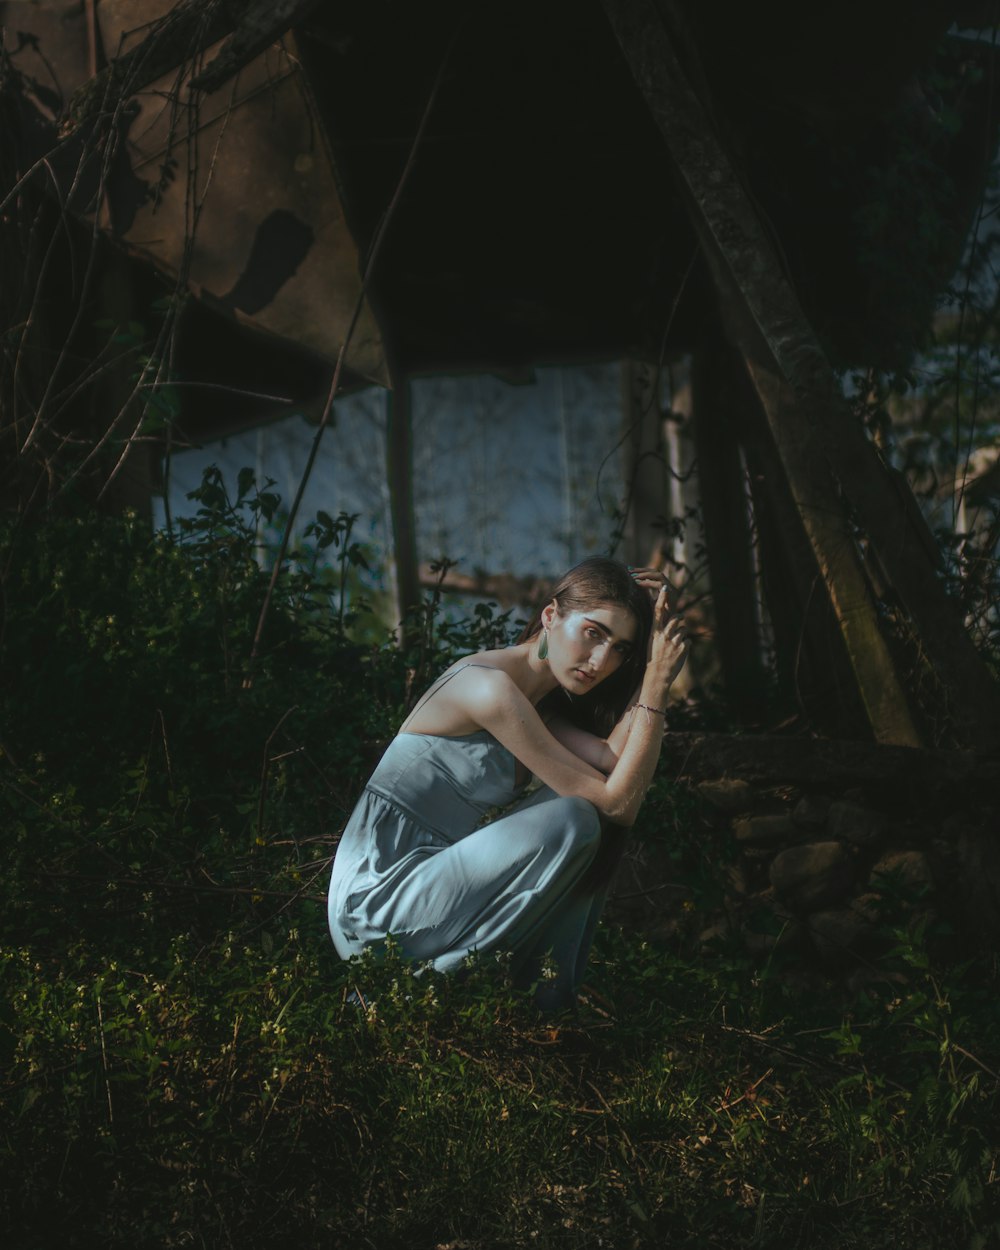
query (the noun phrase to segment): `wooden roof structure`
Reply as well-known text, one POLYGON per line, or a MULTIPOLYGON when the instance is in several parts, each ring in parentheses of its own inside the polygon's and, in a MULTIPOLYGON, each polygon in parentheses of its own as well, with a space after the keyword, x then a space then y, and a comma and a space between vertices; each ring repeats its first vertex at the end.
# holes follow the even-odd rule
MULTIPOLYGON (((21 101, 28 158, 54 149, 64 195, 82 213, 96 208, 102 228, 143 262, 184 281, 200 299, 188 314, 177 360, 196 379, 210 375, 265 392, 296 361, 298 404, 322 390, 323 362, 333 361, 348 332, 364 262, 410 158, 413 164, 392 214, 345 361, 347 380, 389 383, 390 375, 483 369, 517 377, 536 364, 631 355, 653 360, 691 347, 716 319, 716 296, 668 153, 598 0, 515 0, 471 6, 448 0, 421 6, 386 0, 234 6, 185 0, 91 0, 71 11, 56 0, 1 0, 9 58, 33 89, 21 101), (169 44, 170 19, 193 15, 171 56, 109 92, 93 103, 102 65, 169 44), (270 47, 240 61, 238 6, 246 25, 265 8, 271 15, 270 47), (114 110, 115 149, 102 145, 82 180, 79 161, 101 110, 114 110), (76 123, 57 140, 59 122, 76 107, 76 123)), ((954 268, 983 188, 995 144, 994 57, 988 45, 942 37, 955 20, 979 18, 974 6, 908 3, 739 6, 688 2, 668 7, 688 73, 711 104, 712 119, 776 238, 808 316, 837 362, 899 363, 900 346, 929 325, 935 294, 954 268), (879 176, 907 144, 924 156, 898 195, 879 176), (930 213, 944 223, 933 235, 911 227, 930 213)), ((201 439, 274 414, 269 408, 193 393, 185 400, 189 432, 201 439)))

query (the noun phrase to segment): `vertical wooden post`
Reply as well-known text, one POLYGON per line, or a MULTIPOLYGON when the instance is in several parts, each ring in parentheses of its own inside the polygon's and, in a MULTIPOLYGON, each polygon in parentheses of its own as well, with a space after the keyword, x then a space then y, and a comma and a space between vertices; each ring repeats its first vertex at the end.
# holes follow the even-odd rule
POLYGON ((663 421, 656 389, 658 371, 650 364, 634 360, 624 360, 621 365, 621 396, 623 435, 622 451, 626 514, 623 523, 624 557, 627 563, 639 566, 663 567, 667 560, 667 538, 662 526, 669 504, 662 432, 663 421))
POLYGON ((766 682, 756 608, 755 578, 744 472, 736 432, 730 414, 733 390, 728 384, 732 357, 722 343, 698 349, 692 359, 692 392, 693 426, 703 527, 705 535, 714 618, 715 641, 727 694, 739 718, 746 724, 762 714, 766 682))
POLYGON ((419 579, 413 487, 413 456, 411 390, 408 378, 396 378, 393 389, 386 395, 386 469, 389 495, 394 556, 395 597, 401 625, 400 644, 407 647, 419 634, 419 627, 413 619, 412 612, 421 600, 419 579))

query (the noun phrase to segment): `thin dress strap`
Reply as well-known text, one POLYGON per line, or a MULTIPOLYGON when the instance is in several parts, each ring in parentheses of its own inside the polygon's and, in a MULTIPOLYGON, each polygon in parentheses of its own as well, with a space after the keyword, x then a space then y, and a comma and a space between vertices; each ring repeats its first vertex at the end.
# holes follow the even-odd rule
MULTIPOLYGON (((476 667, 498 671, 496 666, 479 664, 472 662, 468 662, 437 679, 421 697, 417 704, 413 707, 403 722, 403 727, 411 720, 427 701, 454 677, 469 667, 476 667)), ((404 732, 402 725, 399 732, 404 732)))

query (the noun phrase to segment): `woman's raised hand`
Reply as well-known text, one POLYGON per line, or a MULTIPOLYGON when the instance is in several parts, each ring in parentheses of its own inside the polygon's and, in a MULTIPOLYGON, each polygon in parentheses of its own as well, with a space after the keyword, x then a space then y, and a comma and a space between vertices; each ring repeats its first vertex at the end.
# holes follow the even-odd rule
POLYGON ((649 592, 651 600, 655 603, 657 596, 662 588, 671 589, 669 582, 661 570, 649 567, 630 567, 629 572, 634 581, 649 592))
POLYGON ((687 644, 682 617, 670 609, 668 595, 673 589, 664 573, 658 569, 650 567, 629 568, 633 580, 648 591, 653 602, 653 627, 650 634, 647 652, 647 664, 651 664, 656 654, 658 667, 665 667, 668 674, 667 685, 671 684, 683 667, 686 660, 687 644))
POLYGON ((653 625, 650 638, 648 665, 664 683, 664 690, 668 689, 683 667, 686 661, 688 645, 682 616, 673 612, 669 605, 666 581, 664 577, 653 607, 653 625))

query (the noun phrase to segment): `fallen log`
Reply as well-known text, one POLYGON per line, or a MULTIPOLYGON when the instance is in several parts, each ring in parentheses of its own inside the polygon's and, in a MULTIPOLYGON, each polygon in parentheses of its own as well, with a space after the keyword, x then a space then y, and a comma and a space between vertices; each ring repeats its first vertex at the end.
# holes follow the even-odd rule
POLYGON ((954 787, 1000 796, 1000 759, 974 751, 921 749, 859 741, 780 736, 668 732, 664 740, 660 768, 673 778, 693 781, 726 777, 767 784, 809 785, 834 789, 878 785, 892 790, 905 789, 920 793, 954 787))

